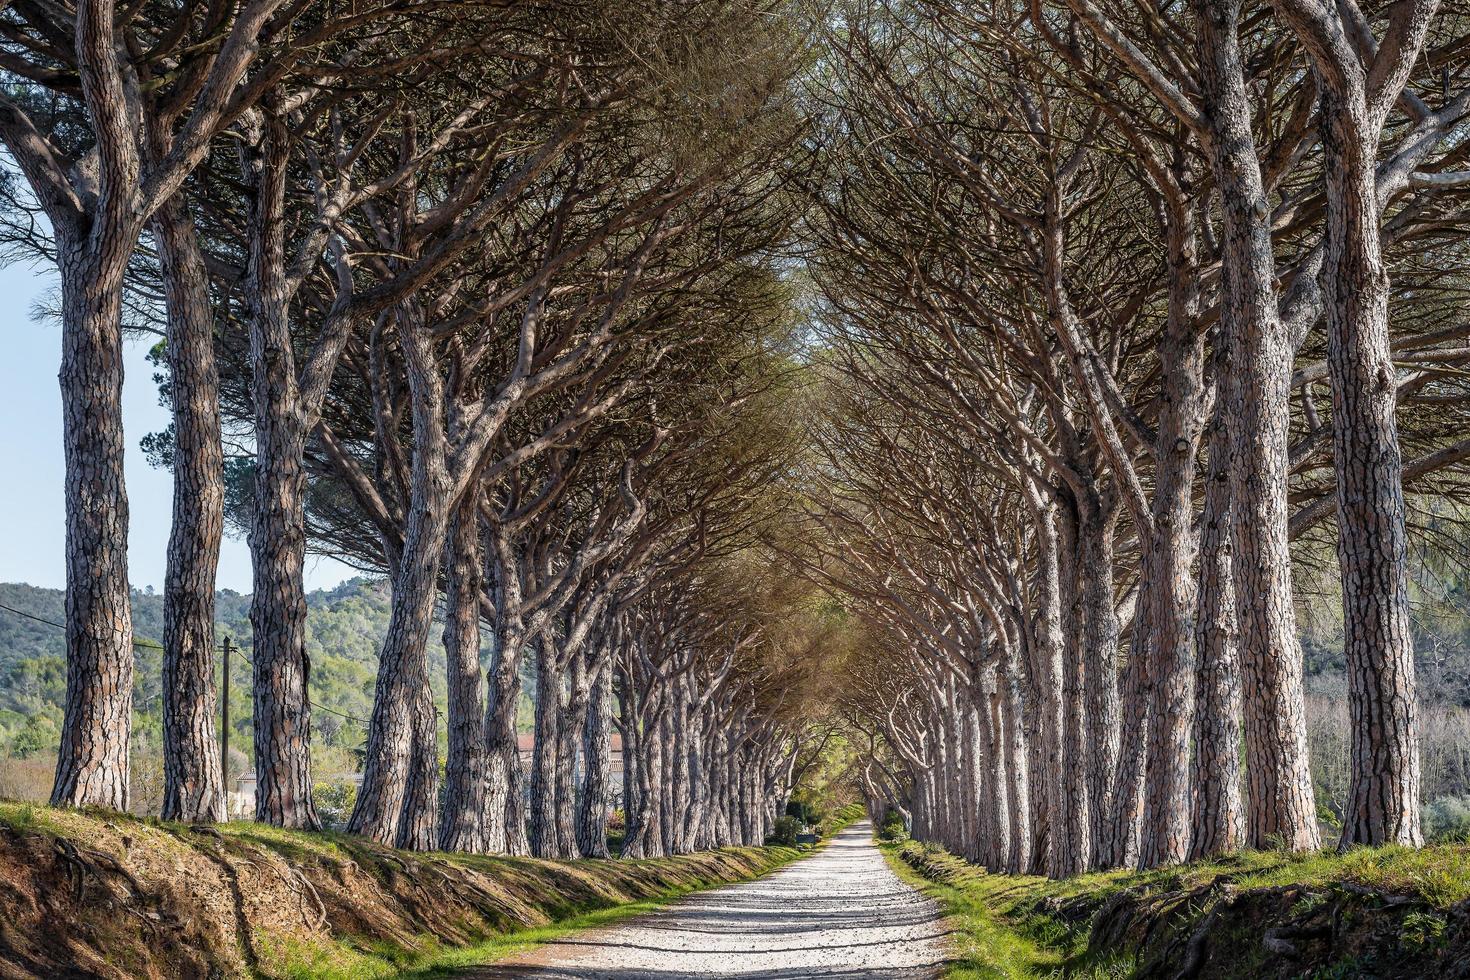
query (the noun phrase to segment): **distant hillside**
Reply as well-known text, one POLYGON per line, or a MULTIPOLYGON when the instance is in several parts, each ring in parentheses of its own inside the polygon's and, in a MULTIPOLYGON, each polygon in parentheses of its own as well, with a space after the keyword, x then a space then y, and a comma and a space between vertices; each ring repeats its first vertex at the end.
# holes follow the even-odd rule
MULTIPOLYGON (((356 752, 366 736, 362 722, 370 714, 379 648, 389 620, 389 591, 382 579, 354 578, 333 589, 309 592, 307 626, 313 700, 320 708, 313 714, 318 773, 357 767, 356 752)), ((48 769, 58 740, 65 686, 64 637, 60 630, 37 619, 59 624, 65 615, 63 591, 9 582, 0 588, 0 616, 0 757, 37 760, 38 769, 48 769)), ((217 640, 229 637, 236 646, 230 682, 232 773, 246 767, 251 740, 249 596, 223 590, 217 597, 217 640)), ((139 644, 134 688, 135 756, 144 770, 159 755, 161 664, 159 649, 139 644)), ((135 635, 140 644, 157 644, 162 633, 163 598, 146 589, 132 594, 135 635)), ((445 657, 437 623, 429 647, 431 681, 443 724, 445 692, 445 657)), ((0 786, 0 795, 18 795, 13 787, 0 786)), ((490 654, 488 642, 482 657, 490 654)))

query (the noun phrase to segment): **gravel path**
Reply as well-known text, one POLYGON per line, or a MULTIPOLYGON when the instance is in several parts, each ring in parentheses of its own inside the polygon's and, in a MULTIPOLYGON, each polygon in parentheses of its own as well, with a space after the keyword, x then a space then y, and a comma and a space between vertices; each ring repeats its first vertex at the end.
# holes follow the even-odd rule
POLYGON ((871 840, 871 826, 866 822, 850 826, 819 852, 759 880, 698 893, 654 913, 611 927, 581 932, 493 965, 460 974, 474 980, 683 980, 702 977, 774 978, 840 978, 844 980, 929 980, 938 976, 947 951, 939 908, 895 877, 871 840))

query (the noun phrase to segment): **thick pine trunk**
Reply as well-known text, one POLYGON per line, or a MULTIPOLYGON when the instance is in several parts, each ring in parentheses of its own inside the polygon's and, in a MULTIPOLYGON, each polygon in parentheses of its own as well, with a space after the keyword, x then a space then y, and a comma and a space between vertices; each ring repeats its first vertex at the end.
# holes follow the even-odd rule
POLYGON ((1170 276, 1169 317, 1159 348, 1161 376, 1160 409, 1154 450, 1155 484, 1151 507, 1153 530, 1148 567, 1151 694, 1149 748, 1139 864, 1145 868, 1186 861, 1191 843, 1190 739, 1195 705, 1195 656, 1196 588, 1194 574, 1196 539, 1193 523, 1193 486, 1206 402, 1204 334, 1196 322, 1200 306, 1195 276, 1196 246, 1192 209, 1183 201, 1172 213, 1167 232, 1170 276))
POLYGON ((181 194, 162 205, 153 223, 162 273, 168 322, 166 348, 174 429, 172 518, 164 586, 163 721, 164 777, 163 819, 192 823, 226 820, 224 760, 220 758, 215 716, 218 707, 214 669, 215 582, 224 523, 223 455, 214 342, 214 320, 204 260, 181 194))
POLYGON ((447 745, 443 813, 440 824, 439 849, 450 852, 483 853, 486 849, 483 824, 487 747, 484 735, 484 689, 480 669, 480 604, 484 583, 477 506, 472 499, 459 508, 449 535, 446 553, 446 620, 443 639, 447 664, 447 745))
POLYGON ((1332 394, 1337 513, 1351 728, 1349 797, 1341 845, 1420 844, 1420 763, 1416 722, 1415 669, 1408 597, 1406 511, 1403 487, 1403 463, 1396 427, 1396 377, 1391 357, 1388 317, 1389 279, 1381 252, 1376 174, 1379 123, 1368 118, 1361 74, 1353 72, 1339 84, 1346 92, 1319 82, 1327 205, 1323 285, 1332 394))
POLYGON ((1064 707, 1064 634, 1056 512, 1055 506, 1035 492, 1032 497, 1037 537, 1036 603, 1038 607, 1032 658, 1038 696, 1036 704, 1043 766, 1039 772, 1042 796, 1045 802, 1048 842, 1045 869, 1052 877, 1061 877, 1073 870, 1066 830, 1068 803, 1064 761, 1064 741, 1066 718, 1064 707))
POLYGON ((555 807, 556 770, 558 757, 562 678, 552 659, 549 638, 543 637, 540 642, 534 715, 534 743, 530 782, 530 851, 535 857, 550 858, 559 857, 555 807))
POLYGON ((399 840, 414 764, 416 743, 427 736, 432 743, 434 732, 417 730, 421 692, 426 692, 429 684, 426 647, 431 628, 446 523, 442 495, 430 501, 428 492, 412 503, 403 550, 393 584, 389 624, 382 648, 366 747, 362 787, 348 829, 387 845, 399 840))
POLYGON ((127 557, 128 505, 125 484, 121 397, 123 374, 120 323, 123 269, 134 242, 104 240, 98 228, 86 243, 58 240, 58 262, 62 283, 63 350, 59 378, 62 397, 65 470, 67 683, 61 739, 51 803, 58 806, 95 806, 125 811, 129 803, 129 754, 134 663, 127 557))
MULTIPOLYGON (((612 664, 603 664, 593 685, 583 738, 583 773, 581 795, 578 803, 576 832, 579 854, 584 857, 607 857, 607 818, 610 786, 612 707, 612 664)), ((624 764, 626 769, 627 757, 625 749, 624 764)))
POLYGON ((1239 0, 1198 5, 1199 51, 1205 111, 1214 134, 1211 156, 1222 205, 1223 294, 1222 341, 1231 353, 1223 391, 1230 428, 1235 591, 1242 648, 1249 809, 1247 845, 1256 847, 1279 846, 1302 852, 1320 845, 1307 756, 1301 658, 1296 632, 1288 533, 1289 405, 1292 346, 1278 312, 1270 218, 1255 147, 1239 36, 1239 0))
POLYGON ((525 641, 519 626, 502 612, 498 617, 495 655, 488 676, 484 729, 486 744, 485 806, 482 821, 487 853, 529 854, 529 845, 525 838, 521 792, 521 765, 517 745, 517 724, 520 696, 519 669, 525 641))
POLYGON ((261 152, 247 176, 252 181, 247 295, 251 306, 250 329, 251 392, 255 426, 255 489, 250 537, 254 588, 250 611, 253 638, 254 750, 257 774, 256 820, 292 829, 316 829, 320 826, 311 797, 309 666, 305 635, 306 605, 303 572, 306 545, 303 458, 307 433, 299 397, 288 312, 289 294, 285 277, 284 213, 286 136, 277 119, 266 127, 261 152))
POLYGON ((1088 832, 1093 863, 1102 859, 1112 847, 1108 816, 1112 813, 1112 785, 1117 775, 1121 741, 1121 703, 1118 680, 1118 650, 1119 626, 1113 603, 1113 522, 1095 502, 1085 509, 1079 528, 1078 577, 1082 603, 1087 719, 1088 832))
POLYGON ((1087 680, 1081 640, 1082 623, 1077 601, 1077 568, 1071 558, 1075 555, 1076 529, 1075 511, 1063 509, 1059 519, 1061 554, 1067 558, 1067 565, 1061 574, 1064 648, 1065 653, 1063 684, 1063 777, 1062 798, 1065 802, 1062 830, 1064 840, 1059 872, 1064 876, 1082 872, 1090 866, 1092 856, 1089 815, 1090 805, 1086 748, 1086 698, 1087 680))
POLYGON ((1198 658, 1197 703, 1194 726, 1193 802, 1191 860, 1239 850, 1244 845, 1244 818, 1241 794, 1240 744, 1241 740, 1241 673, 1235 615, 1231 545, 1230 480, 1227 468, 1228 453, 1225 421, 1218 412, 1211 428, 1203 514, 1200 535, 1199 592, 1196 631, 1198 658))

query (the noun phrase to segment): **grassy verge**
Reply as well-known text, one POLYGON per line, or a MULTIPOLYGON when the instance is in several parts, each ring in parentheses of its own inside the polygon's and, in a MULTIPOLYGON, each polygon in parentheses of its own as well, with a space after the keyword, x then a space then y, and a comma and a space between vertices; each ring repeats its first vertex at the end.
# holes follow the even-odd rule
POLYGON ((45 976, 72 973, 109 977, 200 975, 335 978, 441 974, 455 967, 486 962, 577 929, 617 921, 703 888, 759 877, 803 855, 793 847, 736 848, 661 859, 556 861, 395 851, 343 834, 292 832, 245 822, 204 829, 122 816, 0 803, 0 975, 45 976))
POLYGON ((957 939, 949 976, 967 978, 1173 976, 1187 960, 1194 975, 1205 977, 1303 976, 1429 976, 1470 948, 1470 847, 1446 846, 1412 849, 1393 847, 1300 855, 1252 851, 1212 861, 1142 873, 1118 871, 1080 875, 1060 882, 1038 877, 991 875, 942 851, 911 841, 881 845, 896 873, 935 899, 950 917, 957 939))

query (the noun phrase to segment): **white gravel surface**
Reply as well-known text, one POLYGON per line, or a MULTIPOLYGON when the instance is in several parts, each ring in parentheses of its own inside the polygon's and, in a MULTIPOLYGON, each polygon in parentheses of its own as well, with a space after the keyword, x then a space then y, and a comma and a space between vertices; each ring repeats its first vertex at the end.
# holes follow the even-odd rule
POLYGON ((759 880, 698 893, 656 912, 613 927, 582 932, 497 964, 465 972, 464 976, 478 980, 533 978, 540 980, 682 980, 700 977, 778 978, 841 978, 851 980, 936 978, 948 952, 939 908, 895 877, 871 840, 871 826, 866 822, 850 826, 819 852, 759 880))

